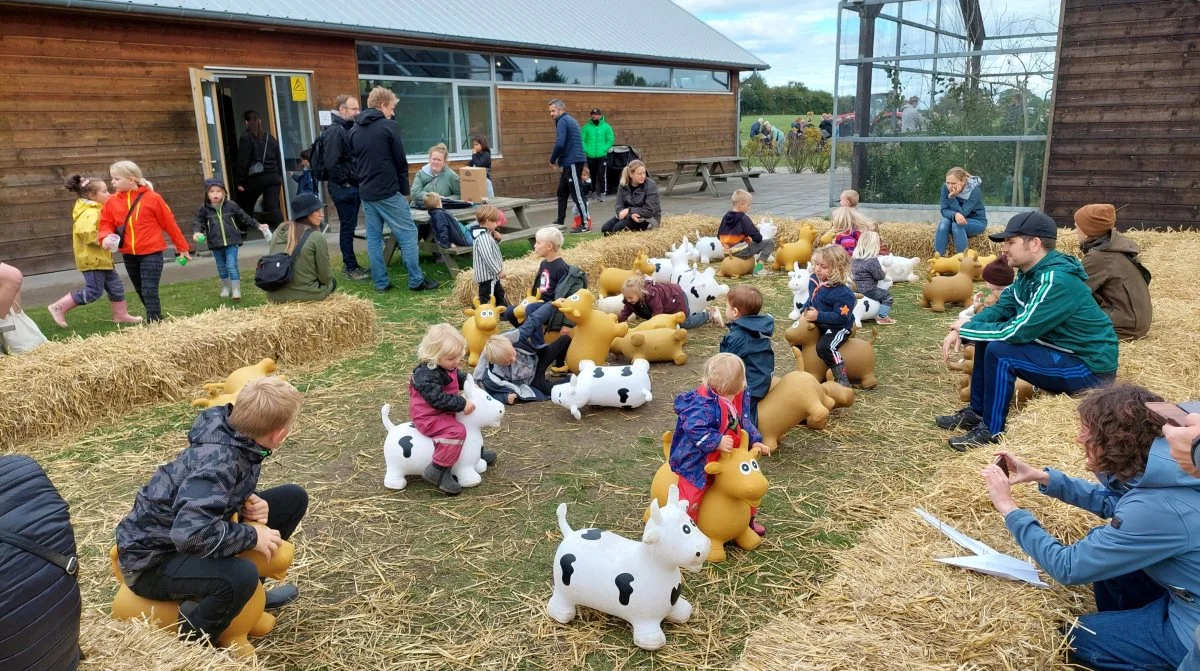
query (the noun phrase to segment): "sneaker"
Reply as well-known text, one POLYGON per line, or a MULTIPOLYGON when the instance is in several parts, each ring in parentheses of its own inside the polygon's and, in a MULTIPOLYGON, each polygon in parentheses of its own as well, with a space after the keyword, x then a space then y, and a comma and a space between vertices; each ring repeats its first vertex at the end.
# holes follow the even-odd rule
POLYGON ((980 426, 983 422, 982 417, 969 406, 951 415, 935 417, 935 424, 940 428, 948 430, 959 428, 966 430, 970 430, 980 426))
POLYGON ((266 599, 264 609, 269 610, 279 609, 295 601, 299 596, 298 588, 292 584, 286 584, 265 591, 266 599))
POLYGON ((948 439, 948 445, 953 449, 960 452, 965 452, 972 447, 980 447, 998 442, 998 436, 991 433, 989 429, 983 424, 979 424, 970 430, 964 435, 948 439))
POLYGON ((580 234, 590 232, 590 227, 583 225, 572 227, 569 231, 572 233, 580 234))
POLYGON ((437 289, 440 285, 439 281, 428 278, 425 278, 420 285, 411 288, 410 291, 424 291, 437 289))
POLYGON ((761 274, 764 269, 764 265, 760 262, 755 264, 753 271, 754 274, 761 274))
POLYGON ((376 287, 376 291, 379 293, 384 293, 390 291, 393 287, 393 285, 389 283, 389 284, 383 287, 376 287))
POLYGON ((436 487, 445 494, 453 496, 461 493, 461 487, 451 472, 451 468, 443 467, 432 463, 422 471, 422 479, 436 487))
POLYGON ((494 464, 497 458, 497 453, 493 450, 482 448, 481 451, 481 458, 489 467, 494 464))
POLYGON ((367 271, 361 268, 356 268, 344 271, 344 274, 348 279, 356 281, 361 281, 369 279, 370 275, 367 271))
POLYGON ((888 317, 880 317, 875 320, 877 324, 882 325, 892 325, 896 323, 895 319, 888 317))

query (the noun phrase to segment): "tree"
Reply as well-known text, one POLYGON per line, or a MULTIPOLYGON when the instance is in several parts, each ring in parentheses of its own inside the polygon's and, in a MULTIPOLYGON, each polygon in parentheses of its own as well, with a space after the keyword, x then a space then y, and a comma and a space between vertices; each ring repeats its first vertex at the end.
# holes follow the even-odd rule
POLYGON ((535 70, 534 82, 542 83, 566 83, 567 79, 556 66, 551 66, 545 70, 535 70))

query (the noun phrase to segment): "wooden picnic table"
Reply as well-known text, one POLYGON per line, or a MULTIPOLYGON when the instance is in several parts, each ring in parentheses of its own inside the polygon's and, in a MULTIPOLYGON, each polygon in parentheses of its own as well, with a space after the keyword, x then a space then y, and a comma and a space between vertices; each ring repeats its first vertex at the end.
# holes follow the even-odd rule
MULTIPOLYGON (((502 235, 502 242, 520 239, 533 239, 539 227, 532 226, 526 216, 525 207, 535 201, 525 198, 510 198, 500 197, 489 199, 488 203, 498 209, 512 213, 506 224, 498 229, 502 235)), ((472 248, 456 246, 444 248, 431 239, 419 240, 420 253, 432 254, 440 259, 453 276, 460 271, 454 257, 472 254, 472 248)), ((389 227, 385 226, 383 231, 385 264, 390 265, 397 248, 397 242, 391 235, 389 227)), ((457 221, 463 222, 474 221, 478 205, 468 208, 446 209, 457 221)), ((412 208, 411 212, 414 224, 427 224, 429 220, 428 212, 422 209, 412 208)), ((359 227, 354 234, 357 239, 366 239, 365 229, 359 227)))
POLYGON ((715 182, 740 178, 749 192, 755 191, 749 179, 758 177, 762 172, 744 169, 742 163, 743 159, 739 156, 718 156, 680 159, 674 161, 676 168, 663 195, 667 196, 671 195, 681 176, 685 175, 690 178, 699 176, 700 192, 711 189, 711 196, 720 197, 715 182))

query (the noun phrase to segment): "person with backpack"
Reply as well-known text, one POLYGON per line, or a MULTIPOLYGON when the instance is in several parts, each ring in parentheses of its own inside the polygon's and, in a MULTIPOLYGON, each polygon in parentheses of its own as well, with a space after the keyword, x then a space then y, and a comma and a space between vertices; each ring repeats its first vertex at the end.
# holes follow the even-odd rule
MULTIPOLYGON (((324 204, 320 198, 310 193, 299 193, 291 202, 294 220, 278 228, 273 235, 269 251, 271 255, 287 255, 290 259, 290 274, 285 285, 276 289, 267 289, 267 298, 272 303, 323 300, 336 289, 336 281, 332 276, 326 239, 320 232, 324 204)), ((256 284, 260 278, 256 273, 256 284)))
POLYGON ((368 279, 370 275, 359 265, 354 248, 354 235, 357 225, 360 207, 360 201, 356 165, 350 143, 350 133, 360 109, 360 104, 356 95, 339 95, 336 101, 336 110, 332 115, 332 122, 318 138, 310 151, 313 174, 316 179, 326 182, 339 219, 339 247, 342 255, 344 275, 351 280, 360 281, 368 279))

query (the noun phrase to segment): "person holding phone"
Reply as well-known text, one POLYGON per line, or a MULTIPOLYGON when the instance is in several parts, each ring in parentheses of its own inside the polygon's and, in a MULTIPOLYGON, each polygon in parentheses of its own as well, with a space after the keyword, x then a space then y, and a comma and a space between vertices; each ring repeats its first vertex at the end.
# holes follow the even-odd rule
POLYGON ((989 496, 1019 545, 1047 574, 1064 585, 1092 583, 1098 612, 1080 617, 1078 625, 1070 629, 1068 662, 1099 671, 1122 669, 1154 669, 1174 671, 1194 647, 1193 636, 1200 619, 1200 549, 1200 479, 1183 471, 1173 458, 1168 439, 1159 436, 1162 422, 1146 405, 1163 400, 1145 388, 1129 385, 1116 385, 1094 391, 1079 404, 1080 431, 1076 440, 1082 446, 1088 469, 1094 473, 1099 483, 1073 477, 1051 468, 1035 469, 1006 450, 995 453, 1008 467, 1008 476, 999 465, 990 464, 981 471, 989 496), (1036 482, 1041 493, 1088 511, 1109 522, 1092 529, 1085 538, 1068 546, 1050 535, 1029 511, 1017 507, 1011 493, 1012 484, 1036 482))

